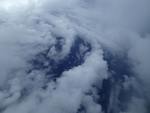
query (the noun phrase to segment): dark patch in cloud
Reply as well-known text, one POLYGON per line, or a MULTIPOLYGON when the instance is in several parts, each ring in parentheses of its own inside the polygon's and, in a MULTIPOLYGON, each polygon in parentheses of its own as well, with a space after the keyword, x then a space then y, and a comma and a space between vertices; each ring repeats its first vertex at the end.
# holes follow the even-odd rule
POLYGON ((127 108, 128 103, 129 103, 132 96, 132 91, 133 91, 132 87, 128 89, 124 89, 123 85, 126 77, 132 77, 133 75, 132 69, 126 54, 120 53, 119 55, 118 53, 116 54, 115 52, 113 53, 110 51, 106 49, 104 49, 104 60, 106 60, 108 65, 108 71, 109 69, 110 77, 107 79, 105 79, 103 80, 102 89, 99 89, 99 93, 100 97, 99 102, 102 106, 103 111, 106 113, 118 113, 121 111, 125 111, 127 108))
MULTIPOLYGON (((40 53, 34 57, 36 58, 34 59, 32 59, 31 62, 33 69, 30 70, 46 70, 46 74, 49 79, 53 79, 57 77, 60 77, 63 72, 73 68, 74 67, 78 66, 84 63, 85 57, 86 54, 92 50, 90 43, 86 42, 86 41, 79 37, 77 37, 74 42, 71 48, 69 54, 63 59, 58 60, 60 61, 55 61, 55 60, 48 57, 48 51, 53 47, 48 48, 45 52, 40 53), (45 67, 44 62, 48 62, 48 63, 45 67), (84 48, 83 49, 83 50, 80 49, 84 48)), ((61 42, 62 40, 65 41, 63 37, 56 37, 56 44, 53 46, 56 48, 57 52, 61 52, 62 50, 62 46, 63 46, 61 42)))

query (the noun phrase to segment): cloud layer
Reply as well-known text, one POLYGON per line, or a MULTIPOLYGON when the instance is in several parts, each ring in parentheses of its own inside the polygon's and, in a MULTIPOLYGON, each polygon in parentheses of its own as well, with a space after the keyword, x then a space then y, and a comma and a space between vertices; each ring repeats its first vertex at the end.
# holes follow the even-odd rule
POLYGON ((150 104, 150 69, 149 71, 150 63, 149 59, 150 57, 150 35, 149 24, 150 14, 149 10, 150 4, 150 0, 92 0, 42 0, 26 0, 22 1, 18 0, 0 0, 0 83, 0 112, 3 113, 65 113, 119 113, 148 113, 150 104), (121 99, 123 98, 128 98, 125 100, 121 99), (105 82, 107 83, 105 87, 105 82))

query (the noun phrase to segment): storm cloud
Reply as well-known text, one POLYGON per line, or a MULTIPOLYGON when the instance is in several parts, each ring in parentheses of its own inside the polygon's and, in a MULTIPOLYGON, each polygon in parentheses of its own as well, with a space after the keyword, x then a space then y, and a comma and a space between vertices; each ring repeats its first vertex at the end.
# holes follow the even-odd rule
POLYGON ((149 113, 150 111, 150 60, 150 26, 149 22, 150 16, 150 0, 65 0, 23 0, 0 0, 0 113, 149 113))

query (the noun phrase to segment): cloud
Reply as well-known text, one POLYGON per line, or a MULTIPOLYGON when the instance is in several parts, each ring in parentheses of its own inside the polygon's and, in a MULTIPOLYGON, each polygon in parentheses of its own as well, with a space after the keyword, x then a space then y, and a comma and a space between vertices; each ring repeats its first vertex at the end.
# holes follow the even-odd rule
MULTIPOLYGON (((130 86, 138 86, 133 90, 140 90, 143 94, 133 94, 133 100, 129 102, 127 111, 134 113, 136 110, 133 104, 138 103, 137 106, 140 106, 141 113, 145 111, 145 103, 149 103, 150 99, 150 89, 149 85, 150 77, 150 73, 149 69, 150 65, 149 59, 150 55, 149 51, 150 47, 149 32, 150 25, 148 24, 150 17, 149 9, 150 5, 149 0, 140 1, 140 0, 92 0, 48 0, 27 0, 21 1, 17 0, 13 1, 9 0, 1 0, 0 3, 0 76, 0 111, 3 113, 28 113, 32 112, 45 113, 75 113, 83 106, 87 113, 98 113, 102 112, 102 106, 96 101, 94 99, 93 95, 85 94, 92 90, 93 86, 99 84, 97 87, 101 88, 104 79, 112 78, 112 72, 109 72, 109 64, 104 58, 104 50, 109 50, 115 55, 125 55, 132 66, 132 76, 135 81, 127 81, 132 82, 130 86), (37 53, 48 53, 45 59, 52 59, 57 61, 55 65, 66 57, 69 53, 73 44, 78 36, 90 44, 92 48, 90 52, 86 53, 83 64, 74 67, 65 71, 55 80, 46 80, 46 74, 47 70, 34 70, 32 66, 29 62, 39 54, 37 53), (54 45, 57 43, 56 38, 63 37, 63 42, 62 51, 58 53, 54 45)), ((48 75, 51 77, 55 75, 48 75)), ((51 69, 49 65, 49 70, 51 69)))
POLYGON ((133 61, 135 66, 133 70, 134 70, 134 71, 140 79, 142 81, 142 85, 143 84, 145 88, 142 89, 146 90, 147 94, 146 92, 145 96, 146 94, 149 98, 148 94, 149 95, 150 88, 149 87, 149 82, 150 78, 149 74, 150 74, 149 68, 150 64, 149 60, 148 60, 150 55, 148 51, 149 51, 150 45, 149 47, 150 41, 149 36, 144 37, 146 38, 138 38, 140 39, 136 41, 133 47, 129 52, 129 55, 133 61))

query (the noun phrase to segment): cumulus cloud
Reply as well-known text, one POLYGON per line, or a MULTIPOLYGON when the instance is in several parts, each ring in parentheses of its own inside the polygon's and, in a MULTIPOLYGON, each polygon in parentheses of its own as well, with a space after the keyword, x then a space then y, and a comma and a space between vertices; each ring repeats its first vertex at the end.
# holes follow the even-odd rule
MULTIPOLYGON (((150 4, 150 0, 92 0, 42 0, 44 1, 36 0, 26 0, 22 1, 18 0, 0 0, 0 112, 5 113, 28 113, 32 112, 43 113, 78 113, 82 112, 91 113, 99 113, 103 112, 103 105, 96 99, 98 98, 102 99, 104 97, 99 96, 96 88, 102 89, 103 81, 112 78, 112 82, 113 87, 110 96, 118 96, 121 88, 115 89, 119 83, 113 77, 113 70, 110 71, 110 64, 105 58, 105 50, 110 51, 115 57, 119 56, 128 59, 132 73, 131 75, 118 75, 121 76, 128 76, 128 77, 123 84, 126 85, 125 90, 129 90, 132 86, 133 93, 130 101, 127 104, 127 109, 121 112, 133 113, 142 112, 148 113, 146 106, 149 106, 150 100, 150 89, 149 85, 150 77, 150 73, 149 69, 150 65, 149 59, 150 55, 149 50, 150 49, 149 30, 150 26, 148 22, 150 18, 150 14, 149 10, 150 4), (73 57, 70 53, 74 44, 79 36, 83 41, 78 54, 82 54, 84 54, 83 62, 71 67, 61 67, 66 69, 59 76, 55 77, 55 74, 50 71, 58 66, 69 55, 73 57), (40 65, 41 69, 36 69, 30 61, 40 56, 40 62, 35 62, 35 65, 40 65), (135 106, 139 106, 139 110, 136 109, 135 106), (51 79, 47 79, 48 75, 51 79), (118 83, 113 83, 113 80, 118 83)), ((116 106, 115 104, 110 105, 112 100, 109 101, 108 109, 116 106)), ((116 97, 110 97, 110 99, 118 99, 116 103, 120 100, 116 97)), ((77 55, 76 60, 80 59, 79 55, 77 55)), ((78 51, 76 45, 74 51, 78 51)), ((68 62, 72 63, 70 58, 68 62)), ((127 59, 121 59, 125 61, 127 59)), ((117 65, 116 67, 122 67, 117 65)))

